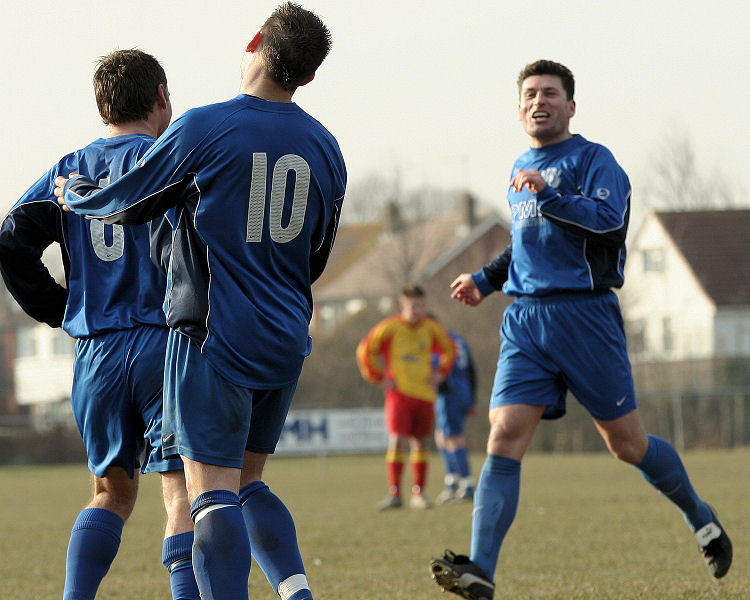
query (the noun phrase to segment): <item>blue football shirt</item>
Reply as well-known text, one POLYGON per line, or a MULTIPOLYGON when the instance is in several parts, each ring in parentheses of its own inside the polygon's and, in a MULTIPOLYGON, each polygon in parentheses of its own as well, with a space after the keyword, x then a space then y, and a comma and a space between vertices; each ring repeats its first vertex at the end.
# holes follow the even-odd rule
POLYGON ((509 189, 508 194, 511 216, 511 245, 500 256, 472 276, 481 294, 486 295, 501 287, 510 296, 542 296, 559 293, 601 290, 622 287, 624 280, 624 267, 626 256, 625 239, 629 220, 631 188, 626 174, 606 147, 589 141, 578 134, 561 142, 529 150, 515 160, 511 178, 520 170, 537 169, 548 184, 539 194, 532 193, 525 187, 519 192, 509 189))
POLYGON ((225 378, 240 386, 265 389, 279 388, 296 380, 311 344, 307 331, 312 313, 311 285, 324 268, 334 240, 346 184, 346 166, 335 138, 319 123, 294 103, 276 103, 241 94, 229 101, 190 110, 172 124, 133 171, 103 190, 86 178, 74 178, 66 185, 65 202, 75 212, 102 217, 105 223, 142 223, 166 212, 173 229, 165 306, 168 325, 191 338, 200 348, 210 365, 225 378))
POLYGON ((548 184, 540 194, 533 194, 525 187, 519 193, 509 189, 508 196, 512 220, 512 254, 507 281, 502 289, 509 295, 544 295, 558 292, 603 289, 622 286, 625 257, 625 238, 629 218, 630 184, 625 173, 605 147, 588 141, 578 134, 562 142, 528 150, 517 159, 513 168, 513 175, 520 169, 537 169, 548 184))
POLYGON ((84 148, 66 155, 33 185, 11 209, 0 227, 1 266, 7 286, 24 310, 37 319, 62 328, 72 337, 79 338, 145 325, 166 325, 162 306, 167 279, 149 258, 149 226, 126 227, 104 223, 62 211, 53 193, 56 176, 77 172, 104 186, 117 180, 143 157, 154 142, 152 137, 140 133, 96 140, 84 148), (54 282, 41 260, 42 250, 55 241, 59 242, 62 250, 68 290, 54 282))

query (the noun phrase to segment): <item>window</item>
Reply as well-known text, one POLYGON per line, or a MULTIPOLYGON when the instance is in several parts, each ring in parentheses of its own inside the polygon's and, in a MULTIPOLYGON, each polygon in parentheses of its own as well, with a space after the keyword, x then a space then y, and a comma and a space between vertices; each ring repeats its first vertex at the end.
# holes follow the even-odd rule
POLYGON ((663 348, 665 352, 671 352, 674 348, 674 339, 673 331, 671 323, 671 318, 665 316, 662 321, 663 348))
POLYGON ((655 248, 653 249, 645 249, 641 251, 643 267, 643 272, 661 272, 665 270, 665 253, 663 248, 655 248))
POLYGON ((21 358, 35 356, 37 352, 37 344, 35 327, 22 327, 17 330, 16 335, 16 358, 21 358))
POLYGON ((646 349, 646 328, 645 321, 641 320, 626 321, 626 335, 627 335, 629 351, 634 354, 638 354, 644 352, 646 349))

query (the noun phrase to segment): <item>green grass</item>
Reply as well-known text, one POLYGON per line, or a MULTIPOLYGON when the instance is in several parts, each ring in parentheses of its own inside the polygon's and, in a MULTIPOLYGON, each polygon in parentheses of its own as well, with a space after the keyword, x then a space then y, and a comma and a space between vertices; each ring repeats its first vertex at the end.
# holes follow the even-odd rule
MULTIPOLYGON (((675 509, 641 479, 639 473, 604 454, 572 455, 529 455, 524 462, 519 512, 501 551, 496 599, 631 600, 747 599, 750 588, 746 543, 750 536, 746 504, 750 493, 750 450, 689 452, 683 457, 697 489, 716 506, 735 544, 735 564, 725 579, 717 582, 709 577, 690 532, 675 509)), ((430 579, 427 562, 446 547, 467 553, 470 539, 471 505, 448 505, 419 513, 408 509, 380 514, 373 508, 385 491, 385 470, 382 456, 275 458, 268 463, 266 482, 283 498, 294 515, 311 586, 317 600, 447 599, 430 579)), ((88 474, 84 466, 0 467, 0 597, 28 600, 59 600, 63 584, 65 554, 70 526, 88 498, 88 474)), ((140 502, 125 529, 119 554, 100 590, 99 599, 165 600, 170 597, 166 572, 160 562, 163 521, 157 476, 142 477, 140 502)), ((277 598, 255 565, 250 579, 250 599, 271 600, 277 598)), ((433 497, 439 492, 442 473, 437 458, 432 459, 429 492, 433 497)), ((477 474, 484 457, 477 454, 472 463, 477 474)))

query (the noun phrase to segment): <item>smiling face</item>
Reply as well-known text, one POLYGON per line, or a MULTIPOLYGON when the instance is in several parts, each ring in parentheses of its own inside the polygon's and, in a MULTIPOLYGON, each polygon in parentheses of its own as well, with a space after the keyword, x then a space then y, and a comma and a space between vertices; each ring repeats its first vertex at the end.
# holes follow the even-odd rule
POLYGON ((569 120, 575 113, 575 100, 568 99, 561 80, 557 75, 533 75, 526 78, 521 85, 519 104, 519 118, 525 131, 530 138, 531 147, 539 147, 559 142, 571 137, 569 130, 569 120))

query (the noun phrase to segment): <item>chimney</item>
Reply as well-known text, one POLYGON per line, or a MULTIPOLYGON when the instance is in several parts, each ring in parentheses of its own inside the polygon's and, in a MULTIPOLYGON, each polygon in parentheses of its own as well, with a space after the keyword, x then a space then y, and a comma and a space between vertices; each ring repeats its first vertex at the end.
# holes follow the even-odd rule
POLYGON ((401 218, 399 207, 395 201, 391 200, 384 205, 384 229, 386 233, 393 234, 398 233, 403 227, 403 222, 401 218))
POLYGON ((460 202, 462 218, 462 224, 466 226, 470 230, 477 224, 477 220, 475 210, 475 201, 473 197, 470 193, 466 192, 461 196, 460 202))

